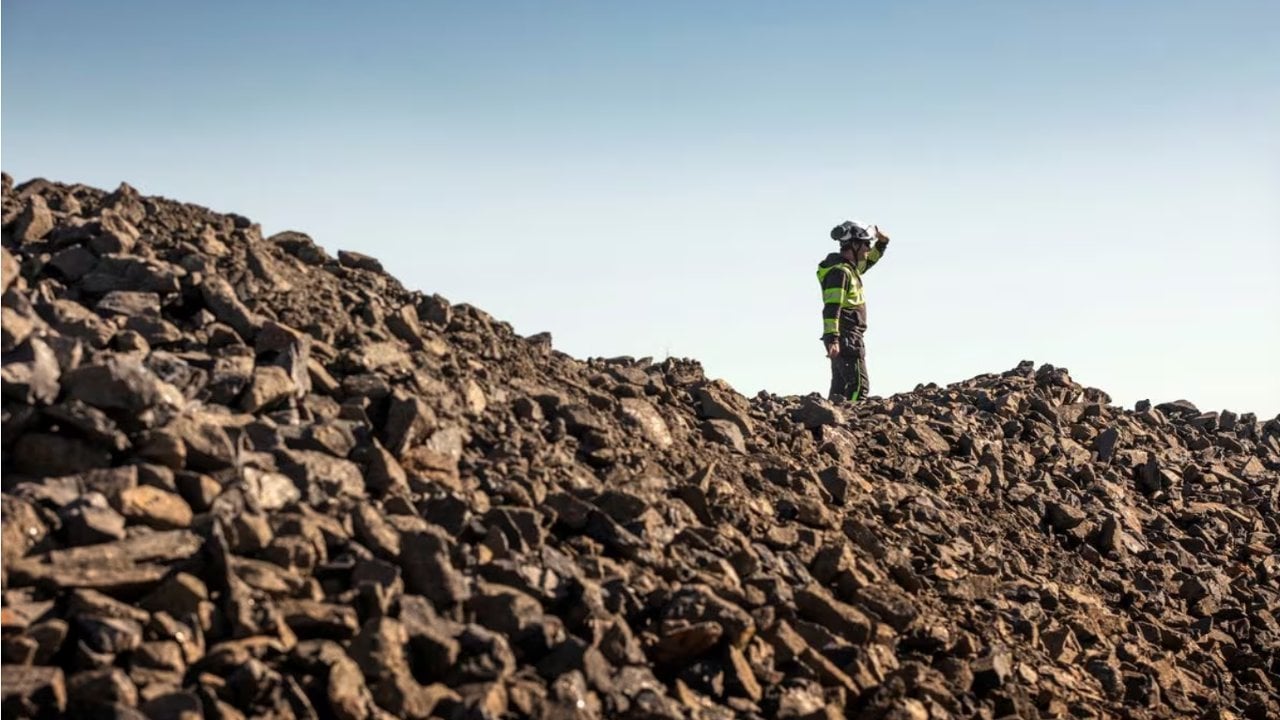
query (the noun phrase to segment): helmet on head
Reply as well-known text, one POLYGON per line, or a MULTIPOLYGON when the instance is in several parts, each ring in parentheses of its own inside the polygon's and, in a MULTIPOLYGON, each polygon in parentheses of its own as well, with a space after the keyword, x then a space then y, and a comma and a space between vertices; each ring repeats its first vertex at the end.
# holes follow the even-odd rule
POLYGON ((830 234, 833 239, 840 243, 842 249, 856 244, 865 243, 870 244, 872 241, 871 233, 863 226, 851 221, 845 221, 832 229, 830 234))

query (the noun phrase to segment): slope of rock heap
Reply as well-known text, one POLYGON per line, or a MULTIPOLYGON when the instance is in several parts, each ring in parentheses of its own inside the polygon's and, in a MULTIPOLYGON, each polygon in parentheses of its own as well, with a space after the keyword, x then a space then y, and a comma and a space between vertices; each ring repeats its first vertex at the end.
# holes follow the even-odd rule
POLYGON ((1280 420, 1200 411, 1184 401, 1123 410, 1058 368, 1024 363, 1012 370, 838 409, 815 397, 743 397, 689 360, 573 359, 474 308, 404 289, 372 258, 343 251, 334 259, 300 232, 264 237, 248 219, 136 193, 33 181, 18 187, 3 178, 3 717, 232 718, 615 718, 1280 717, 1280 420))

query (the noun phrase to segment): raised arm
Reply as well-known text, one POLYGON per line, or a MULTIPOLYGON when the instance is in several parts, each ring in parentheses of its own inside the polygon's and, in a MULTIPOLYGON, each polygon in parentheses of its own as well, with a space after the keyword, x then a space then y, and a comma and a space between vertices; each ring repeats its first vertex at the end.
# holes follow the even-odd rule
POLYGON ((876 237, 876 242, 874 246, 867 254, 864 260, 858 263, 857 270, 860 275, 864 273, 876 264, 883 256, 886 250, 890 240, 888 236, 881 232, 878 226, 873 226, 873 231, 876 237))

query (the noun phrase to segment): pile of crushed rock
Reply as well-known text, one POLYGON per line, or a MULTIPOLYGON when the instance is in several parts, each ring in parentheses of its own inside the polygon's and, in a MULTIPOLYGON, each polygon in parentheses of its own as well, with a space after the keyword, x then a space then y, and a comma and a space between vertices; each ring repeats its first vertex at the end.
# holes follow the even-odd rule
POLYGON ((16 187, 3 176, 3 709, 5 717, 230 718, 621 718, 1280 717, 1280 420, 1201 410, 1183 401, 1121 409, 1059 368, 1023 363, 1007 371, 840 408, 811 397, 743 396, 687 359, 575 359, 553 349, 549 335, 522 336, 477 308, 404 288, 372 258, 349 251, 331 256, 298 231, 265 237, 250 219, 138 193, 35 180, 16 187))

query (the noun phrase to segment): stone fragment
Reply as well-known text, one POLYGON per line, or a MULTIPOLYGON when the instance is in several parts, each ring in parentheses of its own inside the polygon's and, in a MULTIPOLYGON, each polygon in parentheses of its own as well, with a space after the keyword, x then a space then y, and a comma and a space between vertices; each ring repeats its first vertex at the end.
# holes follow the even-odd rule
POLYGON ((207 277, 200 287, 205 304, 217 319, 234 329, 243 340, 249 341, 253 340, 258 330, 263 324, 263 319, 246 307, 230 284, 220 277, 207 277))
POLYGON ((338 250, 338 260, 341 265, 345 267, 364 270, 379 273, 384 273, 383 268, 380 262, 376 259, 360 253, 351 251, 338 250))
POLYGON ((33 243, 42 239, 54 228, 54 222, 53 215, 44 197, 40 195, 30 195, 22 213, 18 216, 14 229, 14 236, 18 243, 33 243))
POLYGON ((63 670, 57 667, 35 667, 6 664, 0 670, 0 693, 2 697, 3 714, 6 718, 33 717, 59 717, 67 710, 67 690, 63 670))
POLYGON ((129 521, 138 522, 157 529, 171 529, 188 527, 192 524, 193 514, 189 505, 177 494, 149 486, 139 486, 122 492, 118 501, 120 513, 129 521))
POLYGON ((52 349, 41 338, 29 337, 22 345, 6 355, 0 375, 4 398, 29 405, 40 404, 50 404, 56 401, 61 391, 60 379, 62 374, 57 358, 52 349))
POLYGON ((843 413, 829 401, 820 397, 812 396, 807 396, 801 401, 801 405, 791 412, 791 419, 810 429, 831 425, 842 425, 844 421, 843 413))

